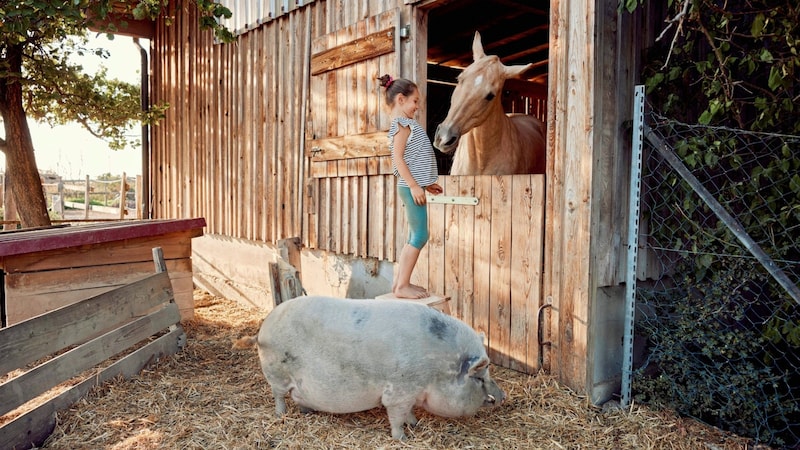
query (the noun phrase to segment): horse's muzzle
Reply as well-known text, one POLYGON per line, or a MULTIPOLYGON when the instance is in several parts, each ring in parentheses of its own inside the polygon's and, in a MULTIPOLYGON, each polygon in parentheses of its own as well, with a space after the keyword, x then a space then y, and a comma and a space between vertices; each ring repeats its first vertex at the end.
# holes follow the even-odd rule
POLYGON ((452 133, 450 128, 443 128, 440 124, 436 131, 433 145, 440 151, 448 154, 454 152, 458 145, 460 135, 452 133))

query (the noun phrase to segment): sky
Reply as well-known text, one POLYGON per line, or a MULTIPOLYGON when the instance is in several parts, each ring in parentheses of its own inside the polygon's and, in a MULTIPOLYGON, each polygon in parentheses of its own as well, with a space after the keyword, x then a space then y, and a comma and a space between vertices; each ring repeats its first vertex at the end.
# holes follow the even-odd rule
MULTIPOLYGON (((95 137, 79 125, 73 124, 55 127, 29 120, 37 165, 40 171, 53 171, 66 180, 85 179, 86 175, 95 178, 104 174, 121 175, 123 171, 129 176, 141 175, 141 147, 129 148, 116 151, 109 149, 105 142, 95 137)), ((110 54, 109 59, 102 59, 93 55, 77 60, 84 68, 87 73, 94 73, 101 64, 107 68, 109 77, 139 85, 141 60, 139 50, 130 37, 116 36, 114 40, 108 40, 104 34, 97 36, 91 34, 89 45, 108 49, 110 54)), ((141 139, 140 127, 136 127, 132 134, 137 140, 141 139)), ((5 168, 5 157, 0 152, 0 168, 5 168)), ((149 40, 139 40, 143 47, 149 49, 149 40)))

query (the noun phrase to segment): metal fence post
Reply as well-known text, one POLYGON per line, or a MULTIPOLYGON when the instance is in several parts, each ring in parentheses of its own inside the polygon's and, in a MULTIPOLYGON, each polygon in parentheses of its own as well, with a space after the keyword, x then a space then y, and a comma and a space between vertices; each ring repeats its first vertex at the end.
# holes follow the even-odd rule
POLYGON ((623 339, 623 359, 621 393, 621 406, 626 407, 630 404, 633 358, 633 337, 635 310, 636 276, 639 230, 641 180, 644 116, 644 85, 636 85, 634 93, 633 122, 633 131, 629 196, 627 246, 627 256, 625 290, 625 324, 623 339))

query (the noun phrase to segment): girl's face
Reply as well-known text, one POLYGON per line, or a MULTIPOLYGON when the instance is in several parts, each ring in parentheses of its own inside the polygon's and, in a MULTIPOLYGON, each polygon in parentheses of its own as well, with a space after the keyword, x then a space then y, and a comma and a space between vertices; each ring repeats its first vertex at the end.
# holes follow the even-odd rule
POLYGON ((419 107, 419 91, 415 90, 411 95, 405 96, 401 94, 397 96, 397 101, 400 111, 405 117, 413 119, 419 107))

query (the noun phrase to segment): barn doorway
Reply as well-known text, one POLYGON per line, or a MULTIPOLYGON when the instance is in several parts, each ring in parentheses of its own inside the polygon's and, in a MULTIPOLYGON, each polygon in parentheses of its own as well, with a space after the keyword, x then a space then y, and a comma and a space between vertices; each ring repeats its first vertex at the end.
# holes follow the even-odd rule
MULTIPOLYGON (((431 2, 428 6, 427 93, 427 120, 426 127, 432 140, 436 129, 446 116, 457 77, 463 69, 473 62, 471 46, 475 32, 480 32, 485 52, 489 55, 498 55, 505 65, 534 64, 519 80, 507 80, 502 99, 505 112, 531 114, 546 122, 547 116, 548 61, 549 57, 549 1, 534 5, 528 0, 461 0, 431 2)), ((436 151, 441 175, 449 174, 453 156, 436 151)))
MULTIPOLYGON (((528 373, 547 368, 545 348, 548 324, 540 321, 544 251, 545 175, 537 174, 449 176, 453 156, 437 153, 443 198, 453 200, 431 201, 429 207, 430 240, 422 252, 412 281, 450 298, 450 313, 485 335, 489 356, 494 364, 528 373)), ((432 141, 437 127, 446 117, 458 75, 473 62, 472 45, 476 30, 480 33, 486 55, 497 55, 505 65, 534 64, 517 80, 507 80, 501 96, 505 112, 531 114, 547 122, 549 36, 549 6, 531 6, 529 0, 439 0, 420 2, 421 23, 427 23, 427 31, 420 31, 428 46, 417 49, 427 55, 426 126, 432 141)))

